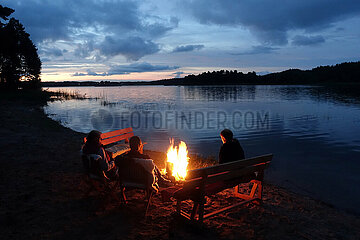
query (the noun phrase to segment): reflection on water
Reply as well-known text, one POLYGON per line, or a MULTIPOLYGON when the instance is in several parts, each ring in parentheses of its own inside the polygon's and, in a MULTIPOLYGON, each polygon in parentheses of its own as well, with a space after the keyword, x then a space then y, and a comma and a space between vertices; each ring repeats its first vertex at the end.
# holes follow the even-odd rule
POLYGON ((49 103, 45 110, 51 117, 74 130, 86 133, 95 128, 102 131, 109 131, 130 126, 134 127, 134 132, 148 142, 147 148, 165 152, 169 144, 169 138, 173 138, 177 141, 182 140, 187 143, 190 153, 217 156, 221 143, 219 132, 224 128, 231 128, 243 146, 247 157, 268 153, 274 153, 274 160, 266 176, 267 180, 305 194, 309 194, 326 202, 350 209, 360 214, 360 188, 353 188, 360 185, 360 108, 359 87, 341 85, 334 87, 306 86, 252 86, 189 86, 184 87, 168 86, 89 87, 65 88, 70 91, 79 91, 88 95, 102 98, 94 100, 75 100, 49 103))
POLYGON ((184 97, 188 100, 196 100, 217 101, 233 101, 231 102, 254 100, 255 98, 255 93, 256 87, 253 85, 247 85, 245 86, 238 86, 234 87, 224 86, 190 86, 184 87, 184 97))

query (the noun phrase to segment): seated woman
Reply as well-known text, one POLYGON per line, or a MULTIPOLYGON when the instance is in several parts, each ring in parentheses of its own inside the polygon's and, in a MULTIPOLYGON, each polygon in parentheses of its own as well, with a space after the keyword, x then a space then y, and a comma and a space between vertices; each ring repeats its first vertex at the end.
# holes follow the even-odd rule
POLYGON ((101 132, 94 130, 92 130, 88 135, 86 139, 87 140, 82 150, 84 154, 96 154, 101 156, 101 160, 99 161, 99 165, 101 169, 109 179, 114 180, 118 179, 118 170, 116 166, 115 161, 111 158, 111 154, 105 150, 101 142, 101 132))

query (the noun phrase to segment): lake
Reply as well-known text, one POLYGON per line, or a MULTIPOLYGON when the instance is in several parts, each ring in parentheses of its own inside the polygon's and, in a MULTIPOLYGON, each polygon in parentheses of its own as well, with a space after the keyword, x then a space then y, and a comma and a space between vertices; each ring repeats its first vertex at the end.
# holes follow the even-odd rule
POLYGON ((266 172, 266 180, 296 192, 310 196, 346 210, 360 214, 360 87, 343 85, 331 86, 263 86, 245 85, 247 86, 132 86, 110 87, 76 87, 50 88, 51 91, 62 90, 84 94, 95 99, 48 102, 44 110, 47 115, 73 130, 86 133, 95 128, 104 132, 132 126, 135 133, 148 143, 144 148, 166 152, 169 145, 169 139, 174 138, 176 142, 185 141, 191 154, 197 154, 216 158, 221 144, 220 131, 225 128, 230 128, 243 147, 246 157, 250 157, 270 153, 274 154, 272 165, 266 172))

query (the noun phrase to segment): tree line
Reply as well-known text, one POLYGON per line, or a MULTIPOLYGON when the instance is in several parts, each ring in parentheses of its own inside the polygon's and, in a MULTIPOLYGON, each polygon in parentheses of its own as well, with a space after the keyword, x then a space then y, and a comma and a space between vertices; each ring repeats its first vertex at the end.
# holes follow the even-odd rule
POLYGON ((0 89, 38 88, 40 88, 41 61, 38 55, 36 47, 31 40, 29 35, 25 30, 24 26, 17 19, 8 17, 16 10, 0 5, 0 89))
POLYGON ((272 73, 265 75, 258 75, 254 72, 243 73, 236 70, 230 70, 210 71, 195 75, 191 74, 181 78, 177 78, 155 81, 151 82, 155 84, 174 85, 227 85, 250 84, 312 84, 335 83, 360 83, 360 61, 358 62, 347 62, 330 66, 320 66, 309 70, 291 69, 276 73, 272 73))
POLYGON ((48 87, 77 86, 115 86, 138 85, 247 85, 268 85, 275 84, 279 85, 296 84, 305 84, 309 85, 314 84, 343 83, 360 83, 360 61, 358 62, 347 62, 330 66, 320 66, 309 70, 291 69, 276 73, 272 73, 265 75, 258 75, 254 72, 243 73, 236 70, 230 70, 210 71, 195 75, 194 74, 188 75, 182 78, 177 78, 149 81, 125 82, 103 81, 98 82, 90 81, 86 81, 82 82, 78 81, 48 82, 43 82, 41 86, 48 87))

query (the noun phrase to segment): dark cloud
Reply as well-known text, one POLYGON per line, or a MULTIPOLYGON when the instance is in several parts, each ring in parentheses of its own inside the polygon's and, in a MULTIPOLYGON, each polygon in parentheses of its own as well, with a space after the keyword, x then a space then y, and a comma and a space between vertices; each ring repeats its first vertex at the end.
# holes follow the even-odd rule
POLYGON ((159 45, 155 43, 150 40, 146 40, 140 37, 115 38, 111 36, 106 36, 103 41, 97 44, 92 41, 88 41, 84 43, 76 45, 78 46, 74 51, 74 55, 81 58, 84 58, 92 56, 96 60, 102 60, 111 57, 115 56, 120 55, 124 56, 128 61, 136 61, 143 57, 143 56, 153 54, 159 51, 160 49, 159 45))
POLYGON ((110 75, 123 74, 135 73, 146 72, 152 72, 170 70, 178 69, 179 68, 178 66, 158 65, 153 65, 146 62, 141 62, 143 63, 135 63, 127 65, 120 65, 112 66, 109 70, 108 74, 110 75))
POLYGON ((177 27, 178 27, 179 19, 175 17, 171 17, 168 21, 168 19, 163 19, 159 17, 157 17, 156 20, 158 22, 145 24, 142 27, 141 31, 145 34, 143 35, 146 36, 153 38, 157 38, 164 35, 164 34, 173 29, 177 27))
POLYGON ((279 48, 277 48, 266 46, 251 46, 253 47, 249 50, 237 53, 231 53, 231 55, 247 55, 264 54, 268 54, 273 52, 279 48))
POLYGON ((152 54, 157 52, 160 50, 159 45, 155 43, 150 40, 145 40, 139 37, 131 37, 124 39, 116 39, 113 37, 107 36, 104 41, 97 46, 99 49, 101 54, 108 57, 109 56, 121 55, 125 56, 127 60, 137 61, 142 57, 146 55, 152 54))
POLYGON ((170 70, 178 69, 180 67, 176 66, 158 65, 153 65, 146 62, 141 62, 143 63, 135 63, 127 65, 115 65, 111 66, 108 72, 101 73, 97 73, 87 69, 87 73, 81 73, 77 72, 72 75, 73 76, 102 76, 119 75, 123 75, 132 73, 151 72, 170 70))
POLYGON ((14 16, 19 19, 26 27, 31 36, 36 42, 40 42, 44 40, 67 40, 87 29, 92 28, 96 30, 116 32, 121 31, 127 31, 141 28, 141 20, 137 4, 133 1, 109 1, 79 0, 75 1, 69 0, 45 1, 28 0, 24 1, 18 0, 12 0, 5 4, 15 9, 14 16))
POLYGON ((85 43, 81 44, 77 44, 77 48, 75 48, 74 53, 75 56, 77 57, 84 58, 89 57, 94 50, 94 43, 91 39, 90 41, 86 41, 85 43))
POLYGON ((30 34, 33 41, 37 44, 45 42, 54 42, 58 40, 72 42, 76 49, 73 54, 80 58, 86 58, 92 55, 95 60, 101 59, 102 55, 106 57, 121 55, 125 56, 129 60, 135 61, 146 55, 155 53, 159 51, 159 45, 153 41, 162 36, 172 29, 177 27, 179 20, 174 17, 164 18, 156 17, 142 13, 138 1, 128 0, 113 1, 83 0, 59 0, 49 1, 27 0, 5 0, 5 5, 15 9, 13 16, 19 19, 24 25, 30 34), (92 52, 97 49, 101 52, 98 54, 92 52), (101 42, 96 46, 93 42, 101 42))
POLYGON ((360 1, 356 0, 315 0, 311 1, 297 0, 290 1, 286 0, 257 0, 259 1, 247 0, 242 1, 236 0, 199 0, 195 1, 187 0, 182 0, 181 5, 185 7, 198 21, 204 24, 213 24, 237 26, 245 26, 263 42, 275 45, 283 45, 287 43, 287 33, 289 30, 300 29, 308 31, 317 31, 328 27, 338 21, 358 15, 360 12, 360 1))
POLYGON ((174 49, 173 52, 187 52, 191 51, 198 50, 202 49, 204 46, 205 45, 187 45, 183 46, 179 46, 174 49))
POLYGON ((321 36, 320 35, 314 36, 305 36, 297 35, 292 39, 292 43, 293 45, 302 46, 313 45, 317 45, 325 42, 325 39, 321 36))
POLYGON ((53 48, 47 47, 42 47, 40 51, 39 50, 39 54, 44 55, 58 57, 63 56, 63 53, 64 51, 58 48, 54 47, 53 48))

